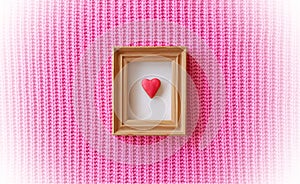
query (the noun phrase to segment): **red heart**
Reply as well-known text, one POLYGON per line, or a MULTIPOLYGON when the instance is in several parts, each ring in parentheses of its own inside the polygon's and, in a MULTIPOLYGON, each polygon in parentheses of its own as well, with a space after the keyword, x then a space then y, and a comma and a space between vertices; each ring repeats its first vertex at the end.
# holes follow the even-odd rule
POLYGON ((148 94, 150 98, 153 98, 158 90, 161 84, 160 80, 156 78, 151 79, 153 80, 145 79, 143 79, 142 84, 142 86, 146 92, 148 94))

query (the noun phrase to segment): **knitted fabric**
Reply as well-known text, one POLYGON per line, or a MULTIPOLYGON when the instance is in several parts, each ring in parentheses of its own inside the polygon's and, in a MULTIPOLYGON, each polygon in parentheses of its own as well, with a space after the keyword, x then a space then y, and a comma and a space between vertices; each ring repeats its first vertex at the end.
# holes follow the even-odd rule
POLYGON ((184 182, 209 183, 282 182, 287 178, 289 169, 297 155, 294 151, 299 143, 296 107, 299 102, 299 84, 297 80, 299 76, 297 51, 299 46, 295 21, 289 13, 290 8, 285 1, 239 1, 231 0, 195 1, 191 0, 181 1, 115 1, 11 1, 1 24, 1 92, 1 118, 0 135, 2 172, 9 181, 24 182, 40 182, 155 183, 173 183, 184 182), (115 136, 111 135, 112 121, 112 46, 188 46, 187 67, 188 76, 187 121, 188 134, 182 137, 154 136, 115 136))

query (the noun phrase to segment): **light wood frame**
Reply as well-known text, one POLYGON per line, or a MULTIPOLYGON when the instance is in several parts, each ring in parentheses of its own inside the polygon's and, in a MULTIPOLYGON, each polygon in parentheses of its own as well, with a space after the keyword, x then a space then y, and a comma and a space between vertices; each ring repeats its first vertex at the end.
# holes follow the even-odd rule
POLYGON ((182 46, 150 47, 124 47, 113 47, 113 95, 113 106, 112 111, 113 122, 112 131, 113 135, 185 135, 186 121, 186 52, 187 48, 182 46), (127 106, 128 100, 127 95, 123 94, 127 92, 127 79, 128 75, 127 68, 125 65, 131 62, 148 62, 146 61, 165 62, 172 62, 172 82, 171 115, 171 120, 129 120, 127 117, 127 106), (114 82, 117 76, 119 77, 119 82, 114 82), (119 112, 117 116, 116 112, 119 112))

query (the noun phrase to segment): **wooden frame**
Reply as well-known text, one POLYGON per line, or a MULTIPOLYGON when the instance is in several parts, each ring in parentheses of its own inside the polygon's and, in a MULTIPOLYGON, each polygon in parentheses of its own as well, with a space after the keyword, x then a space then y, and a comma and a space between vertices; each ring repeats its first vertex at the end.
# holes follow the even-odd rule
POLYGON ((113 109, 113 122, 112 131, 113 135, 185 135, 186 111, 185 113, 186 105, 186 47, 178 46, 169 46, 167 47, 114 47, 113 52, 113 109), (172 86, 171 109, 171 120, 138 120, 128 119, 127 114, 128 116, 127 106, 128 100, 127 91, 127 83, 128 73, 126 65, 131 62, 148 62, 146 61, 161 62, 172 62, 172 86))

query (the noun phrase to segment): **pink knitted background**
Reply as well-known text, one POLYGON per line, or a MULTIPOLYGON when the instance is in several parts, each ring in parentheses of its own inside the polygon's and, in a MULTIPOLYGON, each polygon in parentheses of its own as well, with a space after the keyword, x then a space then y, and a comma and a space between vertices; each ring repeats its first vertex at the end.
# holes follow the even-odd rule
POLYGON ((299 48, 295 19, 289 13, 290 8, 285 1, 237 1, 233 0, 211 1, 155 1, 96 1, 12 1, 1 23, 1 99, 1 124, 0 141, 4 175, 10 180, 20 182, 90 182, 139 183, 202 182, 215 183, 283 181, 292 162, 293 152, 299 144, 296 108, 299 101, 298 65, 296 52, 299 48), (112 46, 129 45, 179 45, 187 45, 189 52, 187 70, 191 80, 188 87, 188 121, 190 134, 182 139, 176 138, 145 136, 135 137, 125 136, 115 137, 111 136, 111 71, 112 67, 111 54, 112 46), (212 113, 217 126, 208 130, 212 113), (215 113, 214 108, 216 102, 219 107, 225 106, 215 113), (164 142, 163 151, 156 146, 164 142), (205 136, 207 132, 213 136, 208 140, 205 136))

